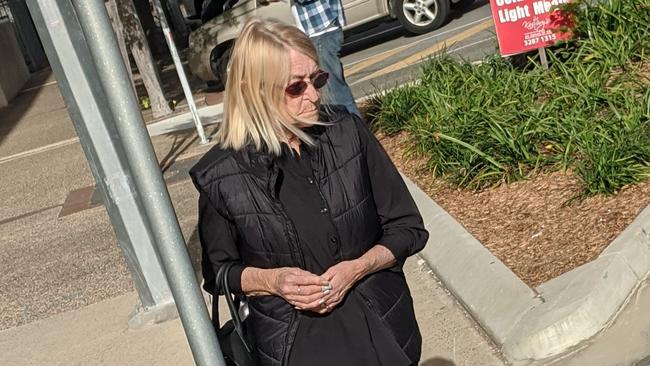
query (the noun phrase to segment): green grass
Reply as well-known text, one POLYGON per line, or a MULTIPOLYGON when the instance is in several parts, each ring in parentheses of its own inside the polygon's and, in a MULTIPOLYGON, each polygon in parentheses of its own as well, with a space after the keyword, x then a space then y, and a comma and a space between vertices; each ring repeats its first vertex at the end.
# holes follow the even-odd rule
POLYGON ((614 0, 595 6, 575 3, 565 9, 574 13, 577 23, 574 40, 549 50, 550 70, 545 70, 531 57, 522 67, 497 56, 487 57, 483 63, 474 65, 456 60, 443 53, 423 65, 419 83, 383 93, 371 101, 367 116, 375 128, 389 134, 407 131, 414 141, 413 148, 428 157, 428 167, 434 175, 444 177, 458 186, 476 189, 523 179, 544 171, 570 169, 584 182, 583 196, 615 193, 624 186, 641 181, 650 175, 650 17, 650 0, 614 0))

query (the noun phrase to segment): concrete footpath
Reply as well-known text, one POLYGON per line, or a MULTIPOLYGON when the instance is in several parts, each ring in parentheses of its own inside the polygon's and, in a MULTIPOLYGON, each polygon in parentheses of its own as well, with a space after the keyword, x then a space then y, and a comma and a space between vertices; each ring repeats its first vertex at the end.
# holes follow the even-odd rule
MULTIPOLYGON (((179 319, 139 330, 127 329, 127 319, 136 302, 134 289, 105 211, 94 190, 94 182, 52 75, 40 75, 8 107, 0 111, 0 193, 3 199, 0 209, 0 365, 181 365, 193 363, 179 319)), ((468 365, 503 365, 499 355, 483 332, 439 282, 418 257, 407 261, 406 272, 414 298, 416 311, 424 341, 422 365, 435 366, 468 365)), ((197 214, 197 195, 186 174, 187 169, 211 146, 199 146, 194 130, 178 130, 186 121, 180 118, 161 126, 152 138, 194 265, 198 270, 199 246, 196 230, 197 214)), ((214 124, 206 127, 208 135, 214 133, 214 124)))
POLYGON ((549 362, 548 365, 559 366, 605 365, 610 366, 650 366, 650 283, 646 280, 629 300, 628 304, 624 307, 613 322, 600 334, 582 345, 565 356, 553 362, 549 362))
MULTIPOLYGON (((129 293, 75 311, 63 313, 50 318, 0 332, 0 364, 7 365, 193 365, 193 360, 179 319, 147 327, 141 330, 129 330, 126 325, 127 316, 136 300, 135 293, 129 293)), ((415 301, 417 317, 423 334, 423 344, 422 365, 432 366, 473 365, 503 365, 471 319, 467 318, 451 297, 439 286, 426 268, 419 264, 415 257, 407 262, 405 269, 415 301)))

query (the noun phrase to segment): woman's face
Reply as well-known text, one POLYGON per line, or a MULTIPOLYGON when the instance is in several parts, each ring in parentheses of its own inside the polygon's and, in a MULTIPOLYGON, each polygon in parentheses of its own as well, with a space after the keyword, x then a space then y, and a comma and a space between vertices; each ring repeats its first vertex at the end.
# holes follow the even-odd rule
POLYGON ((290 62, 291 64, 289 85, 301 80, 307 82, 307 87, 302 95, 296 96, 291 96, 285 93, 285 101, 288 113, 293 117, 305 121, 314 122, 318 120, 320 101, 320 93, 312 84, 310 78, 318 72, 319 68, 315 61, 300 52, 290 49, 290 62))

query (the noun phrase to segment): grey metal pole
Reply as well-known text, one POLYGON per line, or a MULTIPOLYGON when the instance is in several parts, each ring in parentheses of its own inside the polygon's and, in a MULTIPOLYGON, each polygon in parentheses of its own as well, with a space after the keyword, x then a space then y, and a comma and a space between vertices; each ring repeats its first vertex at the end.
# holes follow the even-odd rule
POLYGON ((115 128, 111 111, 106 103, 105 94, 81 29, 70 1, 28 0, 29 10, 55 75, 72 121, 100 192, 116 236, 138 293, 140 303, 129 319, 129 326, 135 328, 177 317, 176 307, 160 260, 155 247, 155 240, 138 193, 133 188, 133 174, 115 128))
POLYGON ((166 19, 160 0, 152 0, 152 4, 159 17, 160 22, 166 41, 174 62, 176 70, 180 80, 183 90, 185 96, 192 115, 195 126, 200 139, 200 144, 206 144, 210 141, 206 137, 195 103, 182 63, 178 54, 174 39, 166 19))
POLYGON ((129 84, 129 78, 120 55, 103 0, 80 0, 73 3, 99 75, 104 87, 109 105, 115 119, 115 125, 125 149, 131 168, 134 172, 136 189, 139 192, 158 246, 158 250, 174 297, 195 362, 201 366, 226 366, 191 264, 180 228, 148 134, 141 116, 139 106, 129 84))

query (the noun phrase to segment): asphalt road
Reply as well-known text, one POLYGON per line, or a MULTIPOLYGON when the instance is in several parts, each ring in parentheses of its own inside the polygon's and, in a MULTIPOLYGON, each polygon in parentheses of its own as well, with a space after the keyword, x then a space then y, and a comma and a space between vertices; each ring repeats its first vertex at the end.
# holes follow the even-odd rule
POLYGON ((478 0, 468 7, 453 9, 449 21, 442 27, 432 32, 416 36, 408 34, 396 21, 380 23, 366 29, 354 29, 347 32, 342 59, 348 84, 352 87, 355 97, 360 98, 386 88, 391 88, 418 77, 420 66, 422 62, 446 49, 448 53, 468 61, 476 61, 496 52, 497 46, 489 3, 487 0, 478 0))

